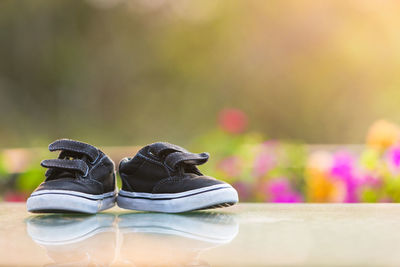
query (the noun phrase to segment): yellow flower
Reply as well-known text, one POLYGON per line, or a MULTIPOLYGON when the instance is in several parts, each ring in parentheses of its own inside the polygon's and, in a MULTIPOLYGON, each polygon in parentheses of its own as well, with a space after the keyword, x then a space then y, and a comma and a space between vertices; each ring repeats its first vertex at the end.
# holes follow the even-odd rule
POLYGON ((336 181, 330 177, 330 169, 332 165, 332 155, 326 152, 318 151, 311 154, 308 160, 305 173, 306 181, 306 186, 307 198, 309 202, 338 202, 343 199, 344 195, 343 185, 338 181, 336 181))
POLYGON ((367 145, 371 147, 376 149, 383 150, 389 147, 394 144, 399 140, 400 134, 400 130, 399 126, 393 123, 389 122, 385 120, 380 120, 373 123, 369 129, 367 136, 367 145))
POLYGON ((335 181, 329 177, 330 176, 320 170, 312 169, 308 169, 306 172, 306 186, 307 198, 309 202, 339 202, 343 201, 345 192, 343 183, 339 181, 335 181))

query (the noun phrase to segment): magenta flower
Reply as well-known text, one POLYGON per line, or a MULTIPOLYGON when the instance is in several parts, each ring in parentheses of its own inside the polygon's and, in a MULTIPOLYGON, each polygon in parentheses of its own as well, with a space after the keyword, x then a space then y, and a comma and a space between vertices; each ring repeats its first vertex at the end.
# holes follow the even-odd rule
POLYGON ((303 200, 302 195, 299 193, 293 190, 288 180, 284 178, 276 178, 278 179, 273 179, 268 181, 264 189, 269 197, 270 202, 281 203, 293 203, 302 202, 303 200))
POLYGON ((394 173, 398 173, 400 170, 400 146, 398 145, 396 145, 388 150, 387 155, 386 157, 390 168, 394 173))
POLYGON ((352 175, 354 165, 354 161, 353 157, 349 154, 345 152, 339 152, 334 155, 333 160, 333 165, 331 169, 331 175, 339 177, 344 178, 352 175))
POLYGON ((355 161, 353 157, 349 154, 345 152, 339 152, 334 155, 333 160, 333 164, 331 170, 331 174, 333 177, 343 181, 346 187, 346 193, 345 202, 350 203, 358 202, 357 189, 359 184, 355 175, 355 161))

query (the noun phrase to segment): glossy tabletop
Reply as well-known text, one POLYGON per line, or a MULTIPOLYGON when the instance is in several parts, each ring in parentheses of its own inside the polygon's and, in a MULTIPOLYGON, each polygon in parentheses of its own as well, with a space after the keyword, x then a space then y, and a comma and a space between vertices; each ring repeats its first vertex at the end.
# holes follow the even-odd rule
POLYGON ((7 266, 400 266, 400 205, 396 204, 240 204, 229 208, 180 214, 172 214, 133 212, 114 208, 106 212, 91 216, 66 214, 34 215, 26 212, 24 204, 10 204, 2 203, 0 207, 0 266, 7 266))

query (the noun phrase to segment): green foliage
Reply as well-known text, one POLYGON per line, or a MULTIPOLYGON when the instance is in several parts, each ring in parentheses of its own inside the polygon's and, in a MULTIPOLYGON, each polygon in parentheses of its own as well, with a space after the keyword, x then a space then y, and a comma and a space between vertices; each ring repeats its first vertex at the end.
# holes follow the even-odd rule
POLYGON ((32 166, 23 173, 19 175, 18 176, 17 180, 16 185, 17 190, 22 192, 29 193, 33 191, 44 179, 45 169, 43 168, 39 165, 40 166, 32 166))
POLYGON ((377 190, 370 189, 366 189, 362 191, 361 198, 361 202, 374 203, 378 202, 379 200, 379 194, 375 191, 377 190))
POLYGON ((8 173, 5 167, 4 156, 2 152, 0 152, 0 179, 2 179, 6 178, 8 173))

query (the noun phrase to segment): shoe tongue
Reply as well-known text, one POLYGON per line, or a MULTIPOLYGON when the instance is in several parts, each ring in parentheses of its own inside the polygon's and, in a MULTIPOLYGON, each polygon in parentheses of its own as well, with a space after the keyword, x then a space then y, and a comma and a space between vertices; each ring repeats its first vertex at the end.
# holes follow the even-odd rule
POLYGON ((72 173, 68 171, 60 171, 57 176, 58 180, 60 178, 73 178, 75 175, 72 173))
POLYGON ((48 169, 48 170, 46 173, 46 181, 48 180, 65 179, 63 178, 75 179, 77 174, 72 171, 57 169, 48 169))
POLYGON ((66 151, 62 151, 59 156, 59 159, 80 159, 84 161, 87 161, 88 158, 86 154, 82 153, 74 152, 64 150, 66 151))

